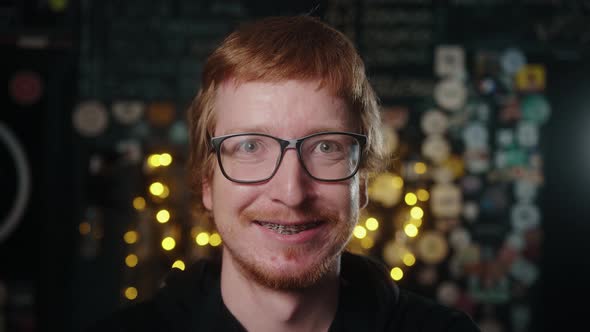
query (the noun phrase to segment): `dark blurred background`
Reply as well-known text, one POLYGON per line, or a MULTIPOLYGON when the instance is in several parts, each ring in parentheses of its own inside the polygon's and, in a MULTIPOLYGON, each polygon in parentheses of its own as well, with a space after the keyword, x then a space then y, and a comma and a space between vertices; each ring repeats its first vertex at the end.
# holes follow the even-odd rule
POLYGON ((469 312, 485 331, 552 331, 587 326, 588 266, 590 219, 590 1, 542 0, 379 0, 301 1, 278 4, 273 1, 1 0, 0 5, 1 92, 0 135, 0 331, 77 331, 117 307, 149 297, 172 266, 180 268, 199 258, 219 255, 221 240, 208 219, 193 212, 184 169, 187 153, 185 110, 197 90, 202 63, 214 46, 239 23, 267 15, 308 14, 320 17, 348 35, 358 47, 382 103, 390 147, 397 157, 388 171, 372 178, 369 203, 348 249, 374 256, 392 268, 392 277, 405 287, 469 312))

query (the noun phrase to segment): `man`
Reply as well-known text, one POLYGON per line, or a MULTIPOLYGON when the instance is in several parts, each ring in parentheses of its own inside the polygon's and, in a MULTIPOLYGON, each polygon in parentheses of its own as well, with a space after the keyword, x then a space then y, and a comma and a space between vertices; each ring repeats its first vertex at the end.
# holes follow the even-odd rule
POLYGON ((343 252, 362 209, 367 203, 366 185, 368 172, 376 170, 385 158, 381 141, 379 112, 375 95, 367 80, 363 63, 352 44, 344 35, 311 16, 268 18, 244 25, 228 36, 205 63, 200 90, 189 112, 191 143, 190 169, 193 187, 204 209, 210 212, 224 241, 221 263, 201 260, 186 271, 174 273, 153 299, 126 309, 102 323, 102 329, 117 331, 336 331, 478 331, 468 316, 399 289, 390 278, 385 268, 374 260, 343 252))

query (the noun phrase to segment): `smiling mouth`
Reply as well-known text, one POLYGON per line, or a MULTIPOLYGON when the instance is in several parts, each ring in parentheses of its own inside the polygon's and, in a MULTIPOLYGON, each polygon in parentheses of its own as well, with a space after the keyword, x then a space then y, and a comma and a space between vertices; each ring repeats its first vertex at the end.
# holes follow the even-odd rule
POLYGON ((291 235, 299 233, 303 231, 318 227, 322 222, 318 221, 307 223, 295 225, 286 225, 269 222, 256 221, 257 224, 270 230, 276 233, 283 235, 291 235))

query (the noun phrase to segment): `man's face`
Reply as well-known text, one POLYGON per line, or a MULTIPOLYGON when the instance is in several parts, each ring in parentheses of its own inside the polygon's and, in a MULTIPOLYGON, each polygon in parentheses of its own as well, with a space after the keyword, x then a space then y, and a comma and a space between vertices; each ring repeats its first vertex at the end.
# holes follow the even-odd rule
MULTIPOLYGON (((233 182, 224 177, 217 162, 212 177, 203 184, 203 203, 207 209, 212 210, 216 225, 224 241, 224 259, 230 259, 247 277, 268 287, 279 289, 305 288, 314 284, 327 274, 337 272, 340 254, 348 241, 358 218, 359 207, 367 202, 363 183, 357 175, 351 179, 338 182, 323 182, 312 179, 302 167, 298 159, 296 149, 287 149, 275 175, 265 183, 243 184, 233 182), (286 232, 278 230, 285 225, 306 225, 300 228, 286 226, 290 231, 286 232)), ((298 138, 322 131, 356 131, 355 120, 341 98, 334 97, 327 89, 318 89, 318 82, 287 81, 279 83, 251 82, 237 85, 230 81, 219 88, 215 101, 217 120, 214 136, 248 132, 263 133, 286 139, 298 138)))

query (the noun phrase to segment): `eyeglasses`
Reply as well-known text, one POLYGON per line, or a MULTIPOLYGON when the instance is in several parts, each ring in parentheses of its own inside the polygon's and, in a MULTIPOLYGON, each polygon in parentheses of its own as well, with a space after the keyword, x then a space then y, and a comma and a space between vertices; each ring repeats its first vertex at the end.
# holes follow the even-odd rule
POLYGON ((320 132, 297 139, 286 140, 265 134, 257 133, 243 133, 220 136, 211 138, 211 144, 216 154, 220 168, 225 177, 231 181, 241 183, 254 183, 267 181, 276 173, 286 150, 291 148, 297 150, 298 158, 304 170, 314 179, 321 181, 333 182, 346 180, 354 176, 359 168, 362 152, 367 140, 365 135, 347 132, 320 132))

